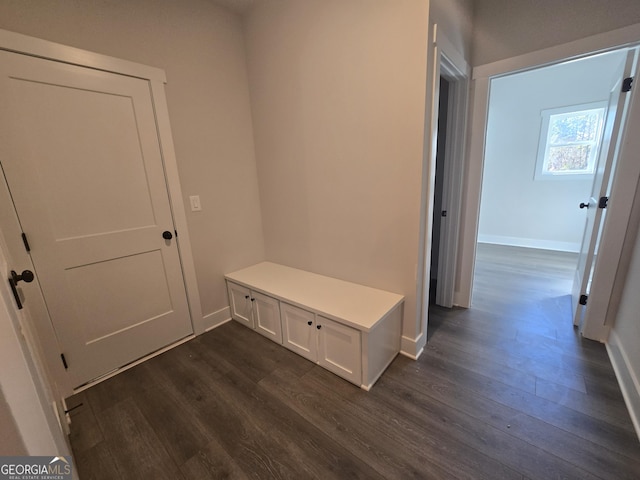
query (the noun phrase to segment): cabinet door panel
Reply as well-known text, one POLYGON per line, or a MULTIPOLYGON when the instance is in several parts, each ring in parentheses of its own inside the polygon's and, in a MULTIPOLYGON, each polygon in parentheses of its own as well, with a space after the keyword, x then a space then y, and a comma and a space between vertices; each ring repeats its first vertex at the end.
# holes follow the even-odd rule
POLYGON ((230 306, 231 310, 232 318, 250 328, 255 328, 253 319, 251 298, 249 289, 240 285, 231 282, 227 282, 230 306))
POLYGON ((279 303, 276 299, 256 292, 251 292, 251 298, 253 298, 255 318, 255 327, 258 332, 276 342, 282 345, 282 334, 280 314, 279 303))
POLYGON ((302 309, 285 303, 281 303, 281 314, 283 333, 283 345, 298 354, 312 361, 317 361, 317 348, 315 318, 314 313, 302 309))
POLYGON ((354 329, 325 318, 318 315, 317 321, 318 347, 318 363, 325 368, 342 377, 358 385, 361 385, 362 374, 361 373, 361 347, 360 332, 354 329))

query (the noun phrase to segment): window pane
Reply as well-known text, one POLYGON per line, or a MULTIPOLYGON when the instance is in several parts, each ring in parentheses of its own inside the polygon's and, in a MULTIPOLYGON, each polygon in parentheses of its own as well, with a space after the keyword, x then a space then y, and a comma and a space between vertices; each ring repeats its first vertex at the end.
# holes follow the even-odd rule
POLYGON ((549 148, 546 165, 545 166, 545 171, 551 173, 583 173, 589 171, 589 159, 592 147, 591 145, 567 145, 563 146, 553 146, 549 148))
POLYGON ((595 141, 599 131, 600 121, 603 111, 602 109, 597 109, 565 114, 551 115, 549 129, 549 140, 551 144, 560 144, 584 141, 595 141))

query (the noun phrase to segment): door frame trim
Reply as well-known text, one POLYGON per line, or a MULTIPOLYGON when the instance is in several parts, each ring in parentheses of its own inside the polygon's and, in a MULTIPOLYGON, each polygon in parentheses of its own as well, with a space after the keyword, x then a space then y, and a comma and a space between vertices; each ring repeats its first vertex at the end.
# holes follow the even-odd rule
MULTIPOLYGON (((180 182, 164 86, 166 82, 165 72, 161 69, 140 64, 0 29, 0 49, 16 53, 142 79, 149 82, 151 96, 169 200, 175 228, 178 232, 177 244, 194 335, 198 335, 204 332, 206 328, 203 317, 184 202, 180 182)), ((59 360, 60 351, 55 338, 55 332, 49 318, 32 318, 23 309, 25 319, 34 326, 39 345, 33 346, 37 349, 42 348, 46 375, 52 377, 46 379, 57 398, 73 395, 73 387, 59 360)), ((19 227, 17 221, 9 221, 9 225, 1 225, 4 232, 13 234, 19 227)), ((31 313, 34 317, 47 313, 45 304, 36 306, 31 313)), ((6 212, 1 216, 7 220, 16 215, 12 204, 7 206, 12 212, 6 212)), ((5 237, 6 242, 0 242, 0 248, 7 249, 12 242, 5 237)), ((3 179, 0 183, 0 188, 6 191, 8 187, 3 179)), ((6 251, 8 258, 12 258, 11 251, 6 251)))
MULTIPOLYGON (((460 271, 456 296, 460 306, 470 308, 471 300, 479 217, 479 207, 483 174, 490 80, 505 75, 558 63, 637 45, 640 41, 640 23, 630 26, 514 57, 475 67, 472 76, 472 89, 473 95, 469 146, 466 162, 467 173, 462 218, 463 231, 459 255, 460 271)), ((605 341, 609 326, 603 325, 585 325, 583 335, 605 341)), ((630 204, 627 208, 619 205, 620 214, 629 218, 630 204)), ((608 312, 605 322, 611 322, 611 312, 608 312)), ((625 255, 623 251, 619 258, 623 264, 625 255)), ((619 276, 615 278, 617 283, 625 281, 619 276)), ((605 229, 614 227, 609 221, 605 229)), ((626 180, 637 182, 639 178, 631 179, 626 180)), ((614 289, 621 288, 618 284, 614 289)), ((608 217, 612 216, 610 210, 608 217)))
MULTIPOLYGON (((423 137, 423 164, 421 182, 421 196, 419 226, 419 240, 418 261, 416 267, 416 309, 417 323, 413 338, 407 337, 405 332, 401 339, 401 353, 409 358, 416 359, 420 357, 427 342, 431 251, 432 246, 435 173, 437 147, 438 119, 439 80, 442 69, 450 76, 455 76, 458 84, 453 93, 457 102, 457 120, 455 128, 466 126, 467 120, 468 83, 470 76, 470 69, 463 56, 436 23, 431 23, 427 56, 427 94, 425 98, 425 119, 423 137)), ((460 154, 459 163, 452 168, 460 168, 460 174, 458 185, 451 185, 450 196, 455 201, 456 195, 460 199, 459 206, 463 206, 463 190, 462 171, 465 162, 464 144, 454 154, 460 154)), ((447 231, 449 235, 459 236, 460 221, 451 224, 453 232, 447 231)), ((457 249, 447 253, 447 266, 451 266, 452 257, 457 257, 457 249)), ((456 133, 461 142, 465 137, 465 128, 456 133)), ((451 181, 455 183, 457 173, 452 172, 451 181)), ((454 281, 456 268, 451 271, 454 281)))
MULTIPOLYGON (((466 148, 467 111, 468 113, 470 67, 444 34, 438 33, 436 40, 440 47, 440 76, 449 81, 449 99, 446 134, 443 186, 443 208, 447 210, 447 219, 440 233, 440 258, 438 264, 438 281, 436 293, 436 304, 446 307, 452 307, 455 303, 455 283, 458 258, 458 249, 461 227, 460 222, 463 198, 464 164, 466 148)), ((440 95, 438 87, 438 99, 440 95)))

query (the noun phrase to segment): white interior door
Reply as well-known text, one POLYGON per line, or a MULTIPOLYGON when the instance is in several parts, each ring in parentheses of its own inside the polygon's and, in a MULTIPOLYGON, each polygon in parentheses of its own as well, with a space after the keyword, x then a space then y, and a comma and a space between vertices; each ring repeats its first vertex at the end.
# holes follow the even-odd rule
POLYGON ((580 325, 589 293, 592 274, 597 257, 597 252, 606 210, 599 205, 600 199, 609 196, 611 181, 615 167, 619 146, 620 133, 624 126, 624 119, 628 97, 622 90, 624 79, 629 77, 634 69, 635 57, 635 51, 629 51, 624 66, 624 71, 619 74, 616 82, 610 94, 600 150, 597 163, 591 195, 587 202, 583 202, 580 207, 586 209, 587 218, 572 289, 572 299, 574 315, 574 325, 580 325))
POLYGON ((192 333, 192 329, 176 241, 148 81, 6 52, 0 52, 0 160, 22 228, 29 240, 37 282, 22 287, 28 304, 29 289, 40 287, 74 386, 79 386, 192 333))

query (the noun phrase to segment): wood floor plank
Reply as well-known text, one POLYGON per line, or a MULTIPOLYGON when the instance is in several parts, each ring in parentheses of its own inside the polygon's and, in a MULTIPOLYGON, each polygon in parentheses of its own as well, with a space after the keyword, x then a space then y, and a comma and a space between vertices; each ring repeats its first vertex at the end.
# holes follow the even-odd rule
POLYGON ((622 396, 605 401, 600 397, 595 397, 591 395, 582 393, 557 384, 545 381, 537 378, 535 395, 537 396, 587 415, 601 420, 633 433, 635 432, 627 408, 622 396))
MULTIPOLYGON (((337 444, 327 437, 315 426, 293 412, 289 407, 278 400, 250 379, 241 369, 233 368, 211 386, 223 399, 228 398, 231 404, 229 408, 241 408, 247 412, 252 412, 253 421, 259 426, 264 433, 269 435, 271 442, 286 448, 286 457, 294 460, 295 464, 305 467, 298 473, 306 478, 359 478, 366 479, 381 478, 365 463, 355 457, 345 456, 337 444)), ((298 377, 291 372, 308 371, 314 365, 289 352, 278 355, 287 360, 286 366, 281 366, 277 369, 292 379, 298 377)), ((203 383, 208 381, 207 369, 219 362, 222 358, 216 352, 208 351, 202 357, 206 364, 197 369, 203 383)), ((248 343, 255 339, 257 334, 250 332, 248 343)))
MULTIPOLYGON (((558 456, 599 476, 604 477, 611 475, 619 479, 633 479, 640 477, 640 460, 632 459, 568 432, 527 414, 523 410, 509 407, 489 399, 465 388, 463 383, 452 381, 431 374, 426 368, 417 375, 412 374, 412 369, 409 365, 403 378, 395 377, 389 381, 399 381, 423 395, 473 417, 478 420, 547 452, 551 455, 558 456)), ((382 385, 387 380, 383 378, 382 385)))
POLYGON ((456 365, 461 365, 478 374, 502 383, 533 394, 535 393, 536 377, 534 374, 524 372, 499 362, 494 362, 478 361, 475 356, 455 347, 444 340, 440 339, 428 343, 424 350, 423 355, 438 358, 445 361, 445 367, 449 362, 456 365))
POLYGON ((586 386, 582 368, 572 368, 556 356, 551 357, 538 350, 524 352, 519 342, 515 341, 488 345, 484 335, 467 332, 460 332, 460 329, 452 328, 445 324, 437 332, 443 338, 437 342, 439 346, 459 350, 462 355, 470 355, 486 364, 495 363, 501 363, 513 369, 569 387, 582 392, 586 394, 586 386))
POLYGON ((105 442, 101 442, 89 449, 85 450, 77 451, 74 445, 73 451, 74 463, 79 473, 79 477, 83 480, 120 480, 123 478, 120 474, 116 465, 117 460, 109 449, 105 442))
POLYGON ((139 409, 152 427, 159 440, 176 464, 181 465, 199 452, 200 448, 213 440, 205 425, 192 415, 185 414, 187 405, 183 398, 175 395, 173 391, 162 382, 159 373, 162 363, 159 358, 154 362, 148 362, 137 369, 141 376, 140 388, 133 394, 139 409))
POLYGON ((353 411, 346 406, 343 398, 339 397, 332 392, 321 396, 303 386, 301 382, 293 380, 277 371, 260 381, 260 385, 276 397, 289 404, 291 408, 307 420, 315 425, 328 436, 338 442, 343 449, 370 465, 385 478, 430 479, 453 479, 457 477, 450 472, 406 450, 403 444, 398 446, 396 440, 375 429, 372 424, 376 421, 370 416, 363 421, 359 418, 353 418, 353 411))
MULTIPOLYGON (((199 357, 181 357, 165 357, 161 359, 162 367, 158 373, 163 378, 162 383, 172 390, 172 395, 177 396, 186 408, 184 414, 193 416, 206 427, 211 434, 215 437, 226 453, 249 478, 258 479, 265 478, 284 479, 295 478, 295 473, 279 460, 277 455, 279 448, 271 445, 267 437, 253 422, 252 416, 228 406, 217 391, 201 379, 203 374, 214 382, 221 378, 219 371, 208 365, 199 357)), ((203 445, 202 451, 206 454, 207 445, 203 445)), ((188 471, 187 467, 182 471, 188 471)))
POLYGON ((419 428, 397 415, 396 402, 379 402, 369 394, 360 391, 345 383, 339 384, 326 372, 314 370, 303 377, 300 382, 291 382, 289 378, 277 372, 261 381, 261 385, 278 395, 283 395, 283 401, 295 400, 300 412, 340 441, 347 448, 373 465, 388 478, 521 479, 520 474, 457 442, 446 441, 441 435, 433 434, 437 427, 437 422, 425 428, 419 428), (321 401, 315 396, 304 395, 309 391, 319 392, 321 401), (451 458, 457 459, 452 463, 451 458))
MULTIPOLYGON (((449 359, 445 360, 437 354, 433 354, 433 349, 428 349, 418 362, 410 367, 415 371, 426 368, 432 373, 446 379, 454 379, 464 385, 475 393, 516 409, 521 409, 528 414, 559 428, 575 434, 611 450, 615 451, 634 459, 640 452, 637 437, 627 429, 623 429, 600 419, 592 417, 537 396, 533 393, 503 383, 485 375, 477 373, 471 365, 465 367, 449 359)), ((390 368, 394 375, 402 376, 404 371, 393 363, 390 368)))
POLYGON ((146 420, 133 399, 129 398, 115 404, 96 415, 98 421, 105 436, 105 442, 114 459, 122 480, 148 478, 174 480, 181 479, 182 475, 151 427, 146 420))
POLYGON ((246 480, 249 478, 216 440, 212 440, 187 461, 180 466, 181 470, 186 478, 190 478, 204 480, 208 479, 213 480, 223 479, 230 480, 246 480))
MULTIPOLYGON (((349 462, 341 457, 339 452, 334 449, 331 461, 319 467, 331 452, 331 447, 315 429, 313 425, 303 422, 285 408, 285 413, 280 412, 284 407, 261 399, 256 384, 241 372, 231 370, 221 377, 212 379, 208 372, 214 367, 202 360, 196 368, 188 367, 185 373, 204 388, 208 388, 217 399, 216 414, 243 422, 244 428, 249 434, 240 438, 229 436, 220 441, 225 450, 241 469, 252 478, 336 478, 330 475, 330 465, 339 464, 355 478, 375 478, 365 464, 360 465, 360 470, 364 469, 365 474, 356 474, 358 470, 354 468, 348 468, 349 462), (256 469, 256 459, 262 464, 262 469, 256 469)), ((177 363, 179 369, 180 360, 177 363)))
POLYGON ((389 397, 400 396, 403 400, 398 407, 418 425, 428 425, 432 418, 437 418, 447 426, 447 436, 465 443, 471 447, 517 472, 521 472, 534 478, 557 478, 581 480, 594 480, 598 477, 560 458, 485 423, 476 421, 467 414, 436 401, 430 401, 426 396, 392 377, 381 379, 386 388, 380 390, 381 394, 389 397))

